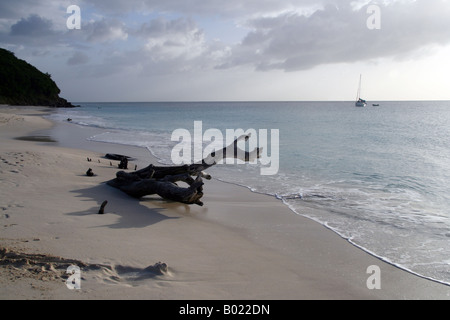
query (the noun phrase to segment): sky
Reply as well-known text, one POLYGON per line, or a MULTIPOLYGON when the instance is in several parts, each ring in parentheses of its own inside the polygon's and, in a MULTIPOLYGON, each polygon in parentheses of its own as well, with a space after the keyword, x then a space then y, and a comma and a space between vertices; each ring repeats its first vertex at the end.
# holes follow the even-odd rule
POLYGON ((0 47, 10 50, 42 71, 50 73, 61 90, 61 96, 73 102, 196 101, 350 101, 356 99, 360 75, 362 74, 362 97, 370 101, 397 100, 450 100, 450 0, 360 0, 354 1, 332 0, 176 0, 1 0, 0 5, 0 47), (67 9, 73 5, 78 6, 80 14, 75 11, 67 9), (73 28, 79 20, 79 28, 73 28))

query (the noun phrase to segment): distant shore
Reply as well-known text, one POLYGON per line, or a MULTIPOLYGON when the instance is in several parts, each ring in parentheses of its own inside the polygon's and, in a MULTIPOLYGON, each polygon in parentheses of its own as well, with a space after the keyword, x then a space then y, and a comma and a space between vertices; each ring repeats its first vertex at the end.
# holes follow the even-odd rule
MULTIPOLYGON (((98 129, 81 127, 70 123, 54 123, 41 117, 52 110, 46 108, 0 106, 0 113, 0 196, 1 200, 0 222, 0 299, 223 299, 227 300, 256 299, 290 300, 303 299, 450 299, 450 287, 418 277, 386 263, 357 248, 316 222, 297 215, 273 197, 253 193, 248 189, 214 180, 205 182, 202 207, 169 202, 155 196, 138 201, 105 184, 118 171, 117 162, 105 159, 105 153, 125 154, 137 158, 135 164, 141 167, 155 161, 146 149, 89 141, 84 139, 98 129), (81 289, 70 290, 66 285, 67 265, 79 265, 81 272, 81 289), (370 266, 379 266, 381 289, 368 289, 370 266), (104 216, 97 213, 104 200, 108 201, 104 216), (90 167, 95 174, 88 178, 85 173, 90 167)), ((214 177, 214 168, 209 173, 214 177)))

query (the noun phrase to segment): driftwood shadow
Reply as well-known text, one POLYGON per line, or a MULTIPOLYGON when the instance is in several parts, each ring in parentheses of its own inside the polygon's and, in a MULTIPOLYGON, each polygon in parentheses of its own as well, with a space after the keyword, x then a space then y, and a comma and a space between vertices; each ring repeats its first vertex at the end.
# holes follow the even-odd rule
POLYGON ((97 205, 87 210, 67 213, 67 215, 77 216, 94 215, 99 215, 99 210, 104 200, 109 201, 104 210, 105 215, 113 214, 119 217, 119 221, 113 224, 96 226, 97 227, 106 227, 119 229, 124 228, 144 228, 158 223, 165 220, 172 219, 178 219, 178 217, 171 217, 162 213, 169 210, 163 207, 159 208, 151 208, 143 204, 137 199, 133 198, 114 188, 109 186, 105 182, 96 186, 72 191, 78 197, 84 200, 79 201, 95 201, 97 205))

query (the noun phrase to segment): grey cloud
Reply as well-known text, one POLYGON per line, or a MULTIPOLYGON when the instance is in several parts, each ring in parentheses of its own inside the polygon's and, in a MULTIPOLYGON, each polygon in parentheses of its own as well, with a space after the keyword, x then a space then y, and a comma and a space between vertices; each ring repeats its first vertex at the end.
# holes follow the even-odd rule
POLYGON ((89 61, 89 57, 85 54, 82 52, 77 51, 67 60, 67 64, 71 66, 85 64, 89 61))
POLYGON ((229 49, 226 45, 218 41, 207 42, 203 31, 192 19, 186 18, 182 18, 168 19, 160 17, 154 19, 150 19, 146 22, 138 26, 134 29, 128 28, 127 31, 130 37, 141 40, 137 48, 115 52, 114 56, 106 57, 103 62, 91 68, 92 75, 103 76, 109 75, 126 70, 136 70, 139 77, 146 77, 158 75, 180 73, 188 72, 194 70, 211 70, 219 60, 226 56, 229 49), (112 69, 107 66, 116 66, 112 69))
POLYGON ((7 19, 16 19, 21 17, 24 15, 28 16, 32 13, 38 14, 36 8, 41 6, 34 0, 21 0, 19 1, 0 1, 0 18, 7 19))
MULTIPOLYGON (((227 1, 219 0, 131 0, 127 1, 117 0, 86 0, 86 3, 93 5, 105 12, 116 14, 131 12, 133 11, 138 12, 144 10, 150 12, 160 11, 164 12, 181 13, 187 15, 205 15, 226 16, 239 17, 283 10, 294 7, 307 7, 313 5, 317 5, 318 1, 312 0, 285 0, 281 1, 267 0, 229 0, 227 1)), ((319 2, 334 2, 343 0, 323 0, 319 2)))
MULTIPOLYGON (((306 70, 322 64, 349 63, 387 57, 400 57, 421 48, 433 45, 450 43, 450 29, 445 25, 450 19, 449 5, 439 0, 393 1, 381 6, 382 30, 369 30, 365 24, 369 16, 366 11, 368 1, 361 1, 358 7, 355 2, 340 0, 322 1, 322 8, 309 15, 305 15, 295 10, 275 14, 265 15, 261 13, 297 5, 305 7, 318 3, 314 1, 260 1, 240 1, 240 9, 235 9, 236 19, 241 19, 237 12, 249 13, 254 9, 261 14, 248 16, 242 21, 250 31, 239 44, 234 45, 204 40, 206 30, 201 30, 193 19, 181 17, 173 19, 159 18, 147 21, 134 29, 127 29, 128 35, 145 39, 140 52, 136 51, 136 56, 143 60, 141 68, 147 72, 168 72, 201 68, 210 68, 225 69, 240 66, 251 66, 257 70, 264 71, 276 69, 288 71, 306 70)), ((216 5, 215 12, 231 10, 232 6, 238 3, 234 0, 227 2, 210 1, 202 6, 197 0, 185 1, 170 0, 161 2, 155 1, 131 0, 129 9, 134 6, 178 11, 194 9, 213 12, 212 6, 216 5)), ((114 8, 114 3, 97 0, 96 5, 110 5, 114 8)))
POLYGON ((45 36, 53 34, 52 26, 52 22, 49 20, 41 17, 37 15, 32 15, 27 18, 23 18, 15 24, 11 26, 10 34, 13 36, 45 36))
POLYGON ((9 29, 0 33, 0 43, 26 47, 29 48, 46 48, 58 46, 69 48, 87 48, 92 44, 105 44, 117 40, 126 40, 128 35, 126 26, 120 21, 115 19, 104 19, 83 24, 81 30, 69 30, 65 28, 57 30, 54 29, 54 23, 50 20, 37 15, 31 15, 27 18, 22 18, 11 25, 9 29))
POLYGON ((192 19, 186 18, 179 18, 171 20, 165 19, 160 17, 152 20, 141 25, 139 29, 134 34, 145 37, 158 37, 162 35, 173 34, 180 34, 185 33, 198 28, 196 24, 192 19))
POLYGON ((434 0, 420 0, 413 2, 399 2, 381 7, 381 18, 382 26, 381 30, 368 30, 366 23, 368 16, 365 6, 355 12, 350 4, 328 5, 309 16, 300 15, 296 13, 287 13, 272 17, 258 17, 247 22, 252 29, 238 46, 233 48, 233 57, 219 67, 226 68, 241 65, 253 65, 259 70, 281 69, 287 71, 291 71, 308 69, 321 64, 326 64, 362 61, 384 57, 393 57, 404 54, 429 45, 450 43, 450 28, 445 26, 450 18, 450 8, 444 1, 434 0))
POLYGON ((116 19, 104 19, 97 21, 91 22, 82 26, 82 34, 88 42, 99 43, 117 40, 126 40, 128 37, 128 33, 124 24, 120 21, 116 19))
MULTIPOLYGON (((69 58, 66 62, 70 65, 87 64, 91 49, 104 56, 97 59, 99 65, 91 70, 113 70, 118 73, 125 68, 142 70, 142 74, 179 72, 197 69, 227 68, 249 66, 262 71, 276 69, 288 71, 305 70, 319 65, 363 61, 385 57, 400 57, 421 48, 450 43, 450 29, 447 24, 450 19, 450 7, 445 0, 399 0, 383 1, 381 6, 382 30, 369 30, 366 26, 368 1, 330 0, 315 1, 311 0, 284 0, 280 1, 266 0, 207 0, 131 0, 127 1, 111 0, 79 0, 81 9, 88 6, 96 14, 101 14, 104 18, 94 21, 82 20, 82 30, 55 29, 60 24, 41 15, 43 6, 52 4, 52 12, 56 11, 55 4, 46 0, 36 1, 24 0, 27 5, 39 8, 40 15, 35 14, 22 18, 9 19, 11 27, 8 31, 0 33, 0 43, 21 45, 47 51, 57 45, 65 51, 64 56, 69 58), (209 40, 207 27, 208 23, 201 24, 202 15, 221 19, 226 16, 227 21, 234 21, 248 31, 238 44, 229 44, 214 40, 209 40), (131 12, 149 13, 148 21, 133 24, 122 18, 131 12), (315 7, 306 16, 301 9, 315 7), (162 13, 158 18, 150 13, 162 13)), ((17 15, 21 1, 0 2, 0 7, 17 15)), ((60 13, 63 20, 67 16, 64 10, 60 13)))
POLYGON ((54 31, 54 26, 53 21, 34 14, 26 18, 23 18, 10 24, 9 28, 6 26, 0 34, 0 44, 9 46, 10 47, 25 47, 29 48, 34 47, 52 47, 61 43, 61 31, 54 31))
POLYGON ((129 33, 139 38, 143 39, 142 50, 147 56, 152 63, 147 63, 147 65, 151 65, 156 68, 155 63, 172 62, 167 66, 169 70, 180 69, 176 66, 184 65, 181 69, 186 70, 192 68, 196 68, 198 65, 196 59, 200 57, 203 59, 209 50, 209 45, 205 39, 204 31, 191 19, 182 17, 173 19, 168 19, 159 17, 142 24, 139 28, 129 33))

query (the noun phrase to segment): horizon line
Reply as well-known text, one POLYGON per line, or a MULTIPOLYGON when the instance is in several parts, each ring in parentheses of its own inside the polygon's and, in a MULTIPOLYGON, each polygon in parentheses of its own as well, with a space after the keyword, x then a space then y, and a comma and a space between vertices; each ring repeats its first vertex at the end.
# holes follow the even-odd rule
MULTIPOLYGON (((278 103, 295 103, 304 102, 308 103, 315 102, 324 102, 328 103, 339 102, 351 103, 355 100, 152 100, 148 101, 70 101, 74 104, 87 103, 271 103, 269 102, 278 103)), ((379 103, 386 102, 450 102, 450 99, 446 100, 445 99, 427 100, 366 100, 368 102, 379 103)))

